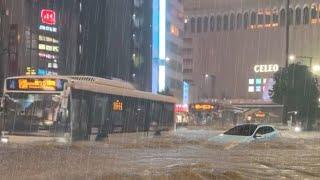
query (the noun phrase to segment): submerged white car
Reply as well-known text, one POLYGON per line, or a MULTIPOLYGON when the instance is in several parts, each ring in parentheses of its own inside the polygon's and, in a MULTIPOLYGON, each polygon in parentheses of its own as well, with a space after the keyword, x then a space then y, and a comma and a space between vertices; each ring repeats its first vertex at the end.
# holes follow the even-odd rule
POLYGON ((277 138, 280 136, 278 131, 272 126, 268 125, 254 124, 245 124, 241 125, 238 125, 222 134, 219 135, 211 138, 209 138, 209 141, 220 143, 246 143, 272 140, 277 138))

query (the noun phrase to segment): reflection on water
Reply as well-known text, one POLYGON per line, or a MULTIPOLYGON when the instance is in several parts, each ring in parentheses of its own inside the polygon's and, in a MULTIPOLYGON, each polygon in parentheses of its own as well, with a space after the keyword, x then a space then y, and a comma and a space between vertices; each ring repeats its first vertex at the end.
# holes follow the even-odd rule
POLYGON ((28 177, 32 179, 41 179, 45 178, 54 179, 171 179, 263 179, 278 179, 282 178, 287 179, 316 179, 320 178, 320 139, 316 139, 288 138, 284 137, 276 141, 265 143, 255 143, 248 145, 235 145, 230 148, 230 145, 219 145, 208 142, 203 138, 191 138, 175 135, 170 133, 158 138, 135 133, 133 134, 116 134, 111 136, 108 142, 101 143, 81 142, 76 143, 70 146, 53 144, 12 145, 0 146, 0 174, 7 179, 18 179, 21 177, 28 177))

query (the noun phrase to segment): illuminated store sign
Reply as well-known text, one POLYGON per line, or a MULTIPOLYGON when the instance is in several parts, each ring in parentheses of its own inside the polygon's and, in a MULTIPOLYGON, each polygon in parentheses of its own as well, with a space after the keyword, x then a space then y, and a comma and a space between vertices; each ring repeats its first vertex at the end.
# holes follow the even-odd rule
POLYGON ((57 59, 57 56, 45 53, 39 53, 39 55, 38 53, 39 57, 49 59, 57 59))
POLYGON ((279 69, 279 65, 275 64, 271 64, 269 65, 255 65, 254 67, 254 71, 257 73, 264 73, 273 72, 277 72, 279 69))
POLYGON ((55 11, 48 9, 45 9, 41 10, 41 19, 42 23, 49 25, 55 25, 56 23, 56 15, 55 11))
POLYGON ((38 69, 37 74, 40 75, 47 75, 48 73, 46 69, 38 69))
POLYGON ((40 25, 39 28, 40 30, 52 32, 57 32, 57 28, 56 27, 52 27, 43 25, 40 25))
POLYGON ((266 117, 266 113, 261 111, 259 111, 254 114, 256 118, 265 118, 266 117))
POLYGON ((27 67, 26 70, 26 75, 36 75, 36 69, 32 67, 27 67))
POLYGON ((59 52, 59 47, 58 46, 54 46, 43 44, 39 44, 38 46, 39 50, 43 50, 51 52, 59 52))
POLYGON ((56 39, 48 36, 39 35, 39 41, 47 42, 54 43, 58 43, 60 42, 56 39))
POLYGON ((258 78, 250 78, 248 82, 249 82, 248 91, 250 93, 262 93, 262 99, 266 100, 270 100, 270 90, 274 89, 273 88, 274 83, 275 83, 273 78, 262 78, 256 77, 258 78))
POLYGON ((184 104, 188 104, 189 102, 189 92, 190 86, 188 82, 184 81, 183 84, 183 102, 184 104))
POLYGON ((189 111, 188 104, 176 104, 175 107, 175 112, 188 112, 189 111))
POLYGON ((197 111, 213 111, 215 107, 213 104, 210 104, 202 103, 200 104, 193 104, 191 107, 192 110, 197 111))

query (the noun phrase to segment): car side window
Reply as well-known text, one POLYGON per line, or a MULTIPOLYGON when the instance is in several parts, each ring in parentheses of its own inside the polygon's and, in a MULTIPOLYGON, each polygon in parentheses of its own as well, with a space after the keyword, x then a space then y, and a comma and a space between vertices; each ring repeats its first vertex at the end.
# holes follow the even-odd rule
POLYGON ((270 127, 264 126, 266 127, 261 127, 257 130, 256 134, 264 135, 265 134, 273 132, 275 130, 271 127, 270 127))
POLYGON ((274 131, 275 130, 271 127, 267 127, 267 132, 265 133, 270 133, 274 131))

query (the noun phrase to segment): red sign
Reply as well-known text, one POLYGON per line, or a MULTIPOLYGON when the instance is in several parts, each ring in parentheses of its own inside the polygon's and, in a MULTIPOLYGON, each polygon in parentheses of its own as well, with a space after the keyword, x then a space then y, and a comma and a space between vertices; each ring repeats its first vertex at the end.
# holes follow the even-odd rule
POLYGON ((188 112, 189 110, 188 109, 188 105, 186 104, 176 104, 175 107, 175 112, 188 112))
POLYGON ((55 25, 56 23, 56 16, 55 11, 47 9, 43 9, 42 11, 41 9, 41 19, 42 23, 50 25, 55 25))
POLYGON ((259 111, 255 113, 255 117, 260 118, 265 118, 266 117, 266 113, 261 111, 259 111))

